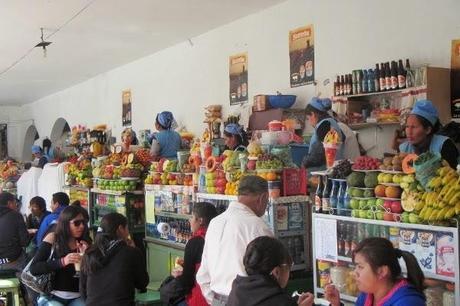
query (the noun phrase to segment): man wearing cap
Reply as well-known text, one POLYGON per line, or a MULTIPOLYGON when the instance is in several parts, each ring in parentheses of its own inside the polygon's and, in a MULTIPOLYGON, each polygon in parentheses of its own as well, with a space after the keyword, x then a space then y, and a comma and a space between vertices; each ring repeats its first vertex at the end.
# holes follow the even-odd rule
POLYGON ((344 148, 345 136, 335 119, 330 116, 329 112, 332 106, 332 102, 329 98, 321 99, 314 96, 306 108, 306 114, 310 125, 315 129, 310 141, 308 154, 303 158, 302 165, 310 171, 324 170, 326 167, 326 162, 323 144, 323 141, 326 135, 330 130, 332 128, 338 132, 339 136, 339 146, 336 155, 336 160, 342 159, 344 155, 344 148))
POLYGON ((172 113, 168 111, 164 111, 157 114, 155 122, 155 127, 159 132, 152 134, 151 155, 157 157, 161 157, 169 159, 177 159, 177 152, 181 147, 181 138, 180 134, 173 130, 178 126, 174 118, 172 113))
POLYGON ((200 268, 196 275, 196 279, 201 288, 203 295, 209 304, 213 306, 226 305, 228 296, 231 290, 232 283, 237 275, 247 276, 243 264, 243 258, 247 245, 254 239, 260 236, 269 236, 273 237, 273 234, 261 217, 264 215, 269 198, 267 181, 257 176, 246 176, 241 179, 238 191, 238 200, 230 203, 228 209, 223 213, 212 220, 208 228, 204 246, 200 268))
POLYGON ((439 130, 441 126, 439 119, 438 112, 431 101, 427 100, 418 100, 415 104, 411 112, 406 120, 406 125, 405 129, 407 140, 399 146, 400 152, 420 154, 429 151, 440 154, 442 158, 446 160, 452 168, 456 169, 458 162, 459 154, 457 148, 450 138, 436 134, 439 130))
POLYGON ((43 155, 40 146, 36 145, 33 145, 31 149, 34 160, 33 161, 33 166, 43 169, 44 166, 48 161, 47 157, 43 155))
POLYGON ((20 271, 24 268, 26 261, 25 248, 29 242, 29 238, 25 222, 21 214, 17 212, 17 205, 15 196, 10 193, 2 192, 0 196, 0 270, 13 270, 20 271))

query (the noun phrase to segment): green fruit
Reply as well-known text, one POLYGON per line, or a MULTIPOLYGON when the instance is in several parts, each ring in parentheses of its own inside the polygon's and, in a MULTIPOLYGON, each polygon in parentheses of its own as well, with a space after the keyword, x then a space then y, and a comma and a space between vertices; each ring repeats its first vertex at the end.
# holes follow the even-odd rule
POLYGON ((361 172, 352 172, 347 178, 347 182, 348 186, 357 187, 364 187, 364 183, 365 173, 361 172))
POLYGON ((368 207, 375 207, 376 205, 376 199, 374 198, 372 199, 368 199, 367 202, 368 207))
POLYGON ((359 207, 359 200, 355 199, 351 199, 350 202, 350 208, 354 210, 358 209, 359 207))
POLYGON ((367 201, 368 200, 359 200, 359 207, 360 209, 364 209, 368 208, 367 201))
POLYGON ((374 191, 372 190, 365 190, 363 196, 366 197, 374 197, 375 195, 374 191))
POLYGON ((367 218, 368 211, 363 209, 360 209, 359 212, 359 217, 364 219, 368 219, 367 218))
POLYGON ((363 197, 364 191, 361 189, 355 188, 353 195, 355 197, 363 197))
POLYGON ((378 185, 378 175, 380 175, 376 172, 367 172, 364 179, 364 185, 369 188, 373 188, 378 185))

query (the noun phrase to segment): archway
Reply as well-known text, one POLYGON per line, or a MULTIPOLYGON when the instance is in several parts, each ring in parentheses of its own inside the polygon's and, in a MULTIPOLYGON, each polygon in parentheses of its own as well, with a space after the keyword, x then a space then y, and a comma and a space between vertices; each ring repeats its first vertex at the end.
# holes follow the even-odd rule
POLYGON ((33 145, 35 140, 39 139, 39 134, 35 126, 34 125, 30 125, 27 130, 25 135, 24 144, 22 155, 22 160, 25 161, 30 161, 32 156, 31 149, 32 145, 33 145))
POLYGON ((65 119, 63 118, 58 118, 54 124, 50 134, 50 139, 52 143, 54 143, 60 141, 63 135, 70 131, 70 129, 69 125, 65 119))

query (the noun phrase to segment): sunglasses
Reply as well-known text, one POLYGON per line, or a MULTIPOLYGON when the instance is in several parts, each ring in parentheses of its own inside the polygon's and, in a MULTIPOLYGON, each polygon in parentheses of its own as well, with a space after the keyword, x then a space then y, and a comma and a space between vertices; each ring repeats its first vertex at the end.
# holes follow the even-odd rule
POLYGON ((86 221, 87 220, 81 219, 77 219, 79 220, 73 220, 69 222, 71 223, 75 226, 78 227, 82 225, 85 225, 86 221))

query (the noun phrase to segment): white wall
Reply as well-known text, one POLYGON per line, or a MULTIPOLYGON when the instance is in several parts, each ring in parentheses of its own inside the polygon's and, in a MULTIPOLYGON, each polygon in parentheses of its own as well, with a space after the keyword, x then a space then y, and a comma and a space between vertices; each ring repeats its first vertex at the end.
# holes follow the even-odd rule
MULTIPOLYGON (((433 66, 450 67, 450 40, 460 37, 460 23, 458 16, 460 0, 405 0, 370 1, 362 0, 338 1, 291 0, 279 5, 236 21, 192 39, 193 46, 185 42, 95 77, 83 83, 20 108, 14 115, 14 120, 33 118, 41 136, 49 134, 56 119, 63 116, 70 125, 108 123, 118 137, 121 130, 121 90, 131 87, 133 100, 133 129, 152 128, 155 114, 163 110, 172 110, 178 121, 184 124, 193 132, 200 134, 203 130, 203 106, 211 104, 223 104, 225 114, 238 109, 228 107, 228 56, 240 52, 247 51, 249 55, 249 97, 261 93, 273 93, 278 92, 298 94, 297 107, 304 107, 309 99, 317 92, 328 93, 327 89, 318 89, 312 85, 291 89, 289 83, 288 31, 309 24, 315 24, 315 46, 316 76, 319 81, 356 69, 373 67, 377 62, 409 57, 414 66, 427 63, 433 66)), ((374 130, 362 131, 361 139, 366 139, 365 148, 374 144, 374 130)), ((10 137, 20 140, 24 137, 26 126, 10 137)), ((378 155, 389 149, 389 144, 372 153, 378 155)), ((378 139, 388 139, 393 131, 389 130, 378 139)), ((10 140, 10 145, 20 145, 10 140)), ((21 152, 16 148, 9 152, 21 152)))

